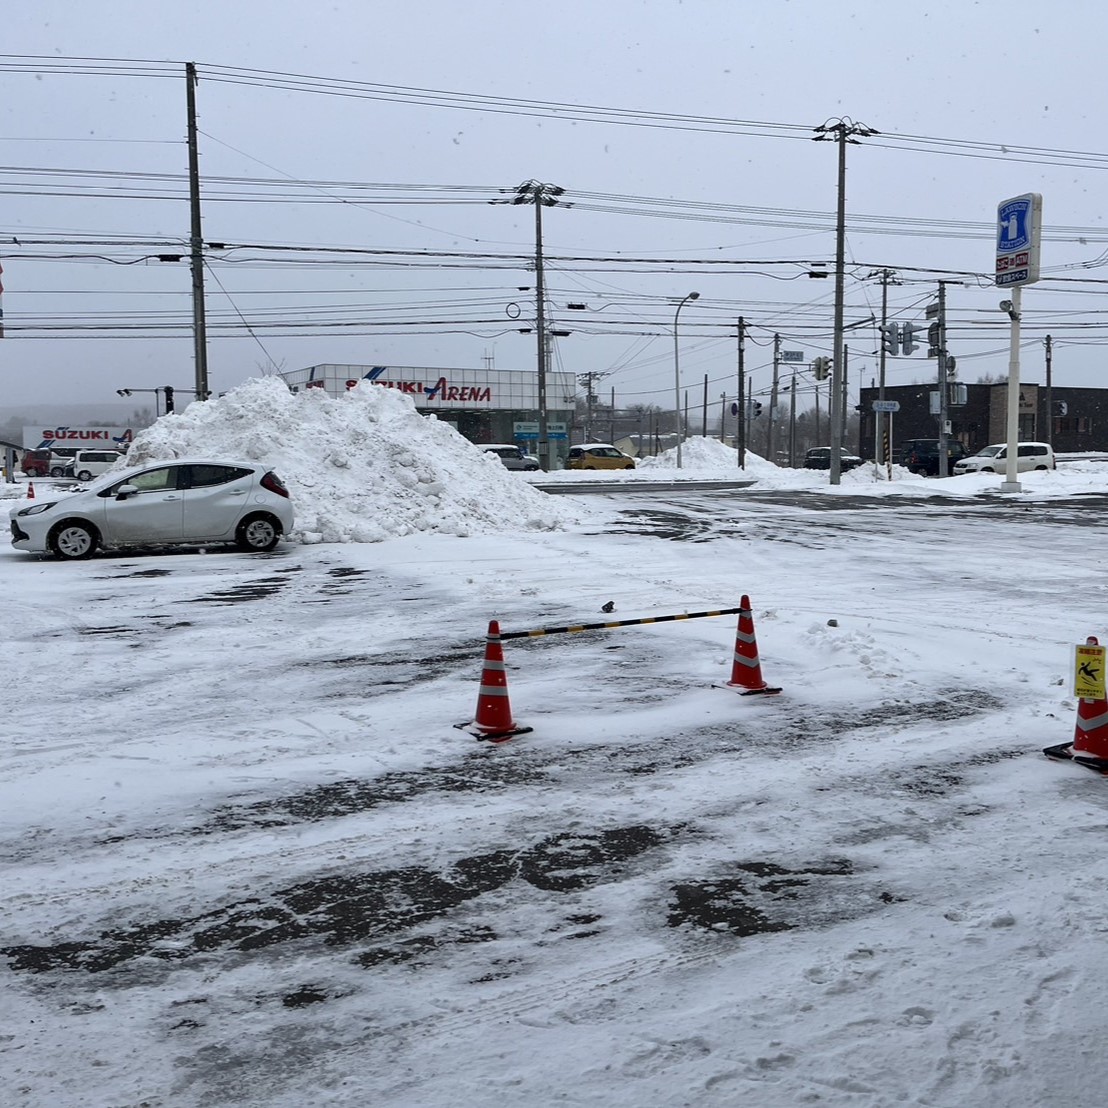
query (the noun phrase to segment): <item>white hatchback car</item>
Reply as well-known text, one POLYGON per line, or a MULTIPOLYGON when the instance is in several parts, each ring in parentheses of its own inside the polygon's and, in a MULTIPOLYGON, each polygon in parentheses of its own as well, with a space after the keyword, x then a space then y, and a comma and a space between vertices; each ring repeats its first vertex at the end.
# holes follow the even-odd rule
POLYGON ((12 544, 16 549, 74 559, 89 558, 98 547, 210 543, 233 543, 245 551, 262 552, 272 550, 293 525, 294 513, 288 491, 277 475, 263 465, 239 460, 183 459, 151 463, 112 474, 75 493, 55 495, 10 510, 12 544))
MULTIPOLYGON (((998 473, 1002 474, 1007 472, 1007 444, 993 444, 981 450, 975 455, 961 459, 954 467, 954 475, 960 475, 971 473, 998 473)), ((1053 450, 1049 444, 1038 442, 1019 442, 1017 446, 1017 472, 1024 472, 1034 470, 1052 470, 1056 468, 1053 450)))

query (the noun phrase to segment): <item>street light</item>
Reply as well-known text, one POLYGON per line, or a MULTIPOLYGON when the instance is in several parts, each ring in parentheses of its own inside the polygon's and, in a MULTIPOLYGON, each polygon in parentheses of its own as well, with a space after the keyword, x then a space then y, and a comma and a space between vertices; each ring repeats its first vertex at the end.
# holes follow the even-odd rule
POLYGON ((677 306, 674 316, 674 358, 675 380, 675 408, 677 439, 677 468, 682 468, 682 460, 681 447, 682 443, 681 432, 680 372, 679 365, 678 318, 681 309, 688 301, 699 299, 699 293, 694 291, 686 295, 677 306))

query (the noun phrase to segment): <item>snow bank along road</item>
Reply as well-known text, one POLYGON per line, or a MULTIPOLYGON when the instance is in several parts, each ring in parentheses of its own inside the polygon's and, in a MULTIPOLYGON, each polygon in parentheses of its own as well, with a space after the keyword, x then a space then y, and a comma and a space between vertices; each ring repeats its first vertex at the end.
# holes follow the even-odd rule
POLYGON ((0 1045, 0 1077, 19 1105, 568 1104, 1094 1104, 1105 1079, 1096 1034, 1103 912, 1105 793, 1098 777, 1042 759, 1040 747, 1073 735, 1067 651, 1101 626, 1102 557, 1096 533, 1106 501, 906 503, 684 491, 671 497, 614 493, 580 532, 469 540, 436 536, 357 546, 285 547, 263 558, 226 553, 108 556, 75 566, 0 554, 0 581, 11 615, 10 686, 0 803, 5 895, 0 917, 8 1017, 0 1045), (733 605, 751 594, 763 667, 782 697, 745 699, 716 686, 729 676, 735 623, 710 619, 506 643, 513 710, 535 733, 494 748, 451 727, 473 713, 487 619, 513 630, 596 620, 608 600, 620 618, 733 605))

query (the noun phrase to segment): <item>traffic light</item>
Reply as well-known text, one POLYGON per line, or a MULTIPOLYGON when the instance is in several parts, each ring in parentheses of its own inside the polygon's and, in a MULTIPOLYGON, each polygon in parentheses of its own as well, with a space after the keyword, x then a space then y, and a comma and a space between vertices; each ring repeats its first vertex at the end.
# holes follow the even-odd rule
POLYGON ((756 400, 752 402, 752 413, 754 418, 758 417, 762 414, 763 406, 760 401, 756 400))
POLYGON ((174 411, 174 386, 164 386, 163 390, 165 398, 165 408, 166 414, 173 413, 174 411))
POLYGON ((1054 409, 1054 416, 1063 417, 1068 414, 1068 403, 1064 401, 1055 401, 1053 405, 1054 409))
POLYGON ((907 322, 901 325, 900 334, 901 351, 904 355, 908 355, 912 354, 918 345, 916 338, 918 328, 914 325, 907 322))
POLYGON ((881 325, 879 329, 882 336, 882 347, 885 352, 895 355, 899 352, 899 325, 894 322, 881 325))
POLYGON ((816 381, 823 381, 830 375, 831 359, 828 357, 819 357, 814 360, 811 365, 814 377, 816 381))

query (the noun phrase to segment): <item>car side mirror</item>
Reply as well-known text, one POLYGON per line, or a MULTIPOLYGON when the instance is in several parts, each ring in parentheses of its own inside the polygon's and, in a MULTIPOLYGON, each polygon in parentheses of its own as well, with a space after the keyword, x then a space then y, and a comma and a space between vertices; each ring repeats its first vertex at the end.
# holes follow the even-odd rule
POLYGON ((139 491, 137 487, 131 484, 124 484, 117 489, 116 496, 116 500, 122 500, 139 491))

